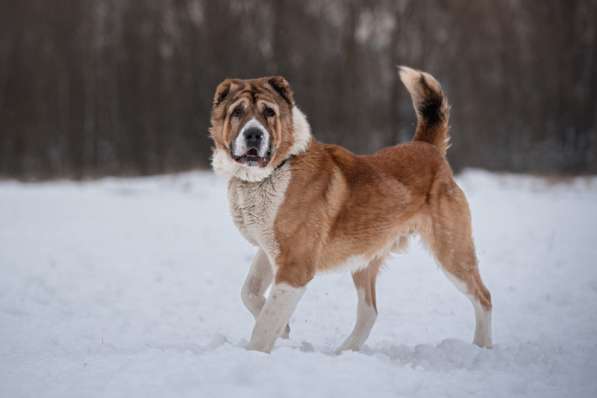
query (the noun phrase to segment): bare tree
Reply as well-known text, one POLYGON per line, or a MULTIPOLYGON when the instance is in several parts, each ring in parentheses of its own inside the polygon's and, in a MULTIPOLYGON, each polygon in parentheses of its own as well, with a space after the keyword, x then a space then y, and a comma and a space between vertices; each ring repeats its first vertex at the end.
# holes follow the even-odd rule
POLYGON ((448 155, 456 169, 469 166, 525 172, 597 173, 597 0, 494 1, 488 0, 384 0, 228 1, 194 0, 67 0, 58 3, 41 0, 0 1, 0 175, 27 179, 61 177, 84 178, 109 174, 151 174, 208 166, 210 150, 207 129, 213 88, 222 78, 284 74, 293 85, 299 104, 308 115, 316 136, 323 141, 340 143, 361 154, 411 138, 414 119, 409 101, 397 77, 395 66, 402 63, 431 71, 442 81, 452 104, 453 146, 448 155))

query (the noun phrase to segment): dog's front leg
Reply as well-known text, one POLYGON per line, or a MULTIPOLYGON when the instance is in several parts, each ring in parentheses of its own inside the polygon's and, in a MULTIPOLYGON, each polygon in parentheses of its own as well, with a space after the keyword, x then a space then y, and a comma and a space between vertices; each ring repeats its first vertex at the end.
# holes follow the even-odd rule
MULTIPOLYGON (((265 292, 271 284, 273 279, 273 269, 265 252, 260 248, 253 260, 252 264, 241 291, 241 297, 243 302, 247 308, 256 320, 265 303, 265 292)), ((286 325, 281 336, 283 338, 289 338, 290 328, 286 325)))
POLYGON ((276 282, 272 288, 269 296, 257 318, 248 347, 248 349, 270 353, 276 340, 282 333, 304 292, 306 287, 295 287, 284 282, 276 282))
POLYGON ((266 254, 262 249, 259 249, 253 260, 248 274, 241 290, 241 297, 243 302, 249 311, 250 311, 256 320, 265 302, 264 294, 272 282, 273 278, 273 271, 266 254))

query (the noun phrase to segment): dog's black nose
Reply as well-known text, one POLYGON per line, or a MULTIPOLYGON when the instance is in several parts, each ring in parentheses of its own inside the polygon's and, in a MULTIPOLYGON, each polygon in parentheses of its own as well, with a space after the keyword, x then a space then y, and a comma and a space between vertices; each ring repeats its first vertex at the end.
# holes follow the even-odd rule
POLYGON ((261 129, 257 128, 248 128, 244 133, 246 144, 248 148, 259 148, 261 144, 261 142, 263 138, 263 133, 261 129))

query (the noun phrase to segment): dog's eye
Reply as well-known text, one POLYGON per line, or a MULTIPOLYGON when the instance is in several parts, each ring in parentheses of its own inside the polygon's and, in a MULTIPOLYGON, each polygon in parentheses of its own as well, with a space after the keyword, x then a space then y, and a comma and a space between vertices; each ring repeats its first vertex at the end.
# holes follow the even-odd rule
POLYGON ((269 118, 275 116, 275 112, 272 108, 268 107, 265 107, 263 111, 263 114, 265 118, 269 118))
POLYGON ((244 109, 240 106, 238 107, 237 107, 232 111, 231 116, 234 117, 238 118, 242 116, 244 112, 244 109))

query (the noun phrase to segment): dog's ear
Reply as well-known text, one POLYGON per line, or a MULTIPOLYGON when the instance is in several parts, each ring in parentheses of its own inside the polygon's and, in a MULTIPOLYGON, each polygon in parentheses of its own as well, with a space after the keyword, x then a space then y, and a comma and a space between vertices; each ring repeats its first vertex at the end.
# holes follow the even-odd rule
POLYGON ((271 87, 286 101, 287 101, 290 106, 294 106, 293 92, 288 82, 284 77, 280 76, 273 76, 268 78, 268 82, 271 87))
POLYGON ((226 98, 230 93, 233 86, 233 82, 232 79, 226 79, 219 84, 216 89, 213 101, 213 106, 214 108, 221 104, 226 98))

